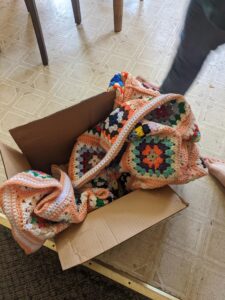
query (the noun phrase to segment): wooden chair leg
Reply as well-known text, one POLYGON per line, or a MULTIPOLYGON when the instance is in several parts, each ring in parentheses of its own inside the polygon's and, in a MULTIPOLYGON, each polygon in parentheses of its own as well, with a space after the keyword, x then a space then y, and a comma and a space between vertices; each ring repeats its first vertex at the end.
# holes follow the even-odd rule
POLYGON ((48 57, 46 48, 43 35, 41 26, 37 10, 35 0, 25 0, 25 2, 29 10, 33 25, 37 40, 41 56, 43 64, 44 65, 48 65, 48 57))
POLYGON ((123 9, 123 0, 113 0, 113 4, 114 18, 114 31, 116 32, 120 32, 122 29, 122 25, 123 9))
POLYGON ((73 10, 75 21, 75 22, 78 26, 81 22, 81 17, 80 4, 79 0, 71 0, 73 10))
POLYGON ((24 0, 28 11, 29 13, 29 0, 24 0))

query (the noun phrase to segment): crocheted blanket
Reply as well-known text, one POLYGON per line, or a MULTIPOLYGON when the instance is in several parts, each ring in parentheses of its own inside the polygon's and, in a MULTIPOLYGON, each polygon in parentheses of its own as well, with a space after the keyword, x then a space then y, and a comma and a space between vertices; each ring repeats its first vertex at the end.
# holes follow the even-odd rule
POLYGON ((67 174, 57 166, 52 166, 52 176, 32 169, 18 174, 6 181, 0 188, 0 205, 11 223, 13 236, 28 255, 41 247, 45 240, 53 237, 73 223, 78 223, 83 221, 87 213, 108 203, 132 190, 139 189, 152 189, 171 184, 183 184, 207 174, 204 164, 200 157, 196 143, 200 138, 200 133, 193 114, 189 105, 181 95, 175 94, 161 95, 153 86, 144 84, 130 74, 123 72, 114 76, 110 83, 110 89, 117 89, 117 94, 112 113, 103 121, 80 136, 75 143, 71 156, 67 174))

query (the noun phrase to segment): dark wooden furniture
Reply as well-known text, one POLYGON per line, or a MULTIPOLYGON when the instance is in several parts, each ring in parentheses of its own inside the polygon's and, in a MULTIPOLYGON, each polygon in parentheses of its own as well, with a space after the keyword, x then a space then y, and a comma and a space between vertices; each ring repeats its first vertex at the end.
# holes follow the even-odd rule
MULTIPOLYGON (((42 60, 43 64, 44 65, 48 65, 48 57, 44 39, 42 30, 38 13, 36 6, 35 0, 24 0, 28 11, 30 14, 32 21, 37 40, 42 60)), ((123 7, 123 0, 113 0, 114 23, 114 31, 119 33, 122 29, 123 7)), ((71 0, 74 16, 75 22, 78 26, 81 22, 81 17, 80 4, 79 0, 71 0)))
MULTIPOLYGON (((35 0, 25 0, 25 2, 27 9, 30 14, 32 21, 33 26, 37 40, 42 60, 44 66, 48 65, 48 57, 45 43, 44 39, 41 25, 38 13, 36 6, 35 0)), ((79 0, 71 0, 72 4, 73 11, 76 24, 78 25, 81 23, 81 19, 80 6, 79 0)))
POLYGON ((44 39, 40 22, 39 17, 36 6, 35 0, 25 0, 25 3, 27 7, 27 9, 30 14, 32 21, 38 44, 42 60, 43 64, 44 65, 48 65, 48 57, 44 39))

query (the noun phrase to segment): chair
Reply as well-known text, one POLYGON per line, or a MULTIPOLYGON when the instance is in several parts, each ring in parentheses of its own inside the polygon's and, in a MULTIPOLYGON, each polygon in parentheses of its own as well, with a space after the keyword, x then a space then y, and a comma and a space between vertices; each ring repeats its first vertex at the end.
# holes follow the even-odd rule
POLYGON ((25 2, 27 9, 30 14, 32 21, 38 44, 42 60, 43 64, 44 65, 48 65, 48 57, 44 39, 40 22, 39 17, 36 6, 35 0, 25 0, 25 2))
MULTIPOLYGON (((120 32, 122 30, 122 26, 123 10, 123 0, 113 0, 113 4, 114 20, 114 31, 116 32, 120 32)), ((78 1, 78 8, 79 6, 79 0, 78 1)), ((80 16, 80 9, 79 12, 77 11, 78 12, 80 16)), ((76 11, 74 11, 74 15, 76 13, 76 11)), ((144 0, 139 0, 142 1, 144 0)), ((80 20, 81 22, 81 19, 80 20)))
MULTIPOLYGON (((32 21, 37 40, 42 60, 43 64, 44 65, 48 65, 48 57, 44 39, 42 30, 38 13, 36 6, 35 0, 24 0, 28 11, 30 14, 32 21)), ((123 0, 113 0, 114 23, 114 31, 119 33, 122 29, 123 4, 123 0)), ((80 5, 79 0, 71 0, 74 16, 75 22, 78 26, 81 22, 81 16, 80 5)))
MULTIPOLYGON (((36 36, 40 52, 43 64, 44 66, 48 65, 48 57, 44 39, 39 17, 38 12, 36 6, 35 0, 25 0, 25 2, 27 9, 30 14, 32 21, 32 22, 36 36)), ((73 11, 76 24, 78 25, 81 23, 81 19, 80 8, 79 0, 71 0, 72 4, 73 11)))

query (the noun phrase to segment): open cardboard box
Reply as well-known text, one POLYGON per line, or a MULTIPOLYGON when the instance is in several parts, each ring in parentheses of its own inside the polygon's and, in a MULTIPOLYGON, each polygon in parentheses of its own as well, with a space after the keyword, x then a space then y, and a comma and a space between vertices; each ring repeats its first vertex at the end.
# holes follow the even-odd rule
MULTIPOLYGON (((187 207, 187 205, 169 186, 155 190, 136 190, 104 207, 89 213, 84 222, 80 224, 73 224, 69 228, 58 235, 55 240, 58 254, 62 267, 64 270, 87 261, 109 249, 117 245, 187 207)), ((69 160, 72 149, 77 137, 89 128, 106 118, 112 109, 115 96, 115 92, 109 92, 98 95, 80 103, 44 118, 10 130, 10 132, 22 152, 20 152, 0 142, 0 149, 7 177, 9 178, 17 173, 31 168, 49 173, 51 164, 66 164, 69 160)))

